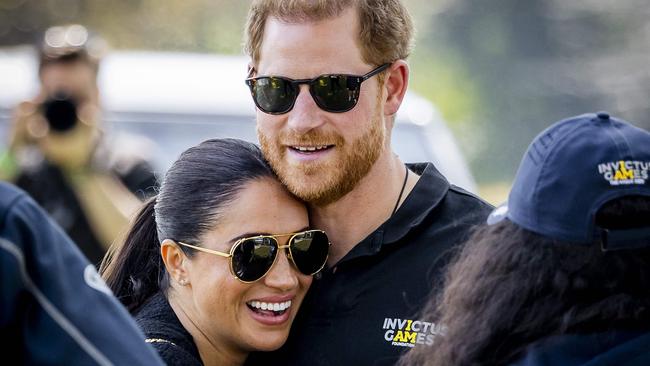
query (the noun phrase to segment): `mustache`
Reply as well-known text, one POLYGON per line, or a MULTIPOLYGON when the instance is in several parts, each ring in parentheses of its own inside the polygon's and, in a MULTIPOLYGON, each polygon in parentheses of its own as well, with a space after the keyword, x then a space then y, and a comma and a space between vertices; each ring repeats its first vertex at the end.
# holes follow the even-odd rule
POLYGON ((344 141, 342 136, 333 132, 326 133, 321 131, 314 131, 312 130, 302 134, 291 131, 285 132, 279 136, 279 140, 285 145, 343 145, 344 141))

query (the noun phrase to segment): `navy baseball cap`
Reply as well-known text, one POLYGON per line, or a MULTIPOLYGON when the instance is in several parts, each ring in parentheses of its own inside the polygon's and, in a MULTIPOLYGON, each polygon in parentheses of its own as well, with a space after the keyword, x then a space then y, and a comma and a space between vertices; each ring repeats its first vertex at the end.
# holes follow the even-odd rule
POLYGON ((488 218, 488 224, 494 224, 506 218, 523 228, 550 238, 575 243, 593 243, 600 240, 604 250, 635 248, 650 246, 650 225, 641 228, 621 230, 610 230, 597 227, 595 223, 596 212, 607 202, 625 196, 650 196, 650 133, 604 112, 581 115, 556 122, 537 136, 528 148, 522 160, 506 203, 496 208, 488 218))

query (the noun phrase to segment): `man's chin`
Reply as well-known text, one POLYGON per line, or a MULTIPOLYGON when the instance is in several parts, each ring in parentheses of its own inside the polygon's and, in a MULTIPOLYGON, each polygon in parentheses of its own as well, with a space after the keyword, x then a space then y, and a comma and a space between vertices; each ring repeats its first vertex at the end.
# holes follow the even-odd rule
POLYGON ((338 195, 332 194, 329 192, 324 192, 309 190, 311 191, 303 190, 289 190, 297 197, 303 201, 313 206, 318 207, 323 207, 327 206, 332 203, 337 201, 340 197, 338 195))
POLYGON ((314 206, 323 207, 335 202, 352 190, 353 186, 344 181, 336 180, 335 177, 324 176, 320 174, 309 175, 305 174, 299 175, 295 175, 288 176, 282 176, 283 183, 293 195, 306 202, 314 206))
POLYGON ((290 171, 278 172, 284 185, 295 195, 303 199, 303 197, 310 197, 316 194, 317 191, 321 190, 323 183, 322 178, 312 172, 305 172, 301 170, 288 170, 290 171))

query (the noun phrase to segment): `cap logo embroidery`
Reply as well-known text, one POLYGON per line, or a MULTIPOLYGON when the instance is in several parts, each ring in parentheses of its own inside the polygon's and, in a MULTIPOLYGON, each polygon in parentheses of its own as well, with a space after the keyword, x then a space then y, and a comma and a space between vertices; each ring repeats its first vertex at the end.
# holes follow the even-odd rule
POLYGON ((598 171, 612 186, 625 185, 644 185, 649 175, 650 162, 634 161, 626 160, 628 161, 621 160, 617 162, 612 162, 602 163, 598 165, 598 171))

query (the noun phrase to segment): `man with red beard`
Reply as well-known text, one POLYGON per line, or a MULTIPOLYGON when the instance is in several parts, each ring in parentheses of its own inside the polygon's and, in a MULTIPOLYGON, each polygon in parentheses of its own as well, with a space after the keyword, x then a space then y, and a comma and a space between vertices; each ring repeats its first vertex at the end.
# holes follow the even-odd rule
POLYGON ((417 314, 433 287, 441 282, 441 272, 453 248, 467 238, 470 228, 484 221, 490 210, 489 205, 459 188, 450 185, 431 163, 405 165, 391 149, 390 138, 394 120, 408 86, 409 67, 405 60, 411 49, 413 29, 409 14, 399 0, 303 0, 255 0, 250 8, 246 32, 246 50, 251 58, 250 77, 246 80, 257 108, 257 130, 263 152, 282 181, 291 192, 309 204, 312 226, 328 231, 332 244, 327 267, 314 282, 286 345, 274 354, 256 354, 249 359, 249 364, 334 365, 368 365, 393 364, 401 353, 413 347, 430 345, 444 327, 418 321, 417 314))

